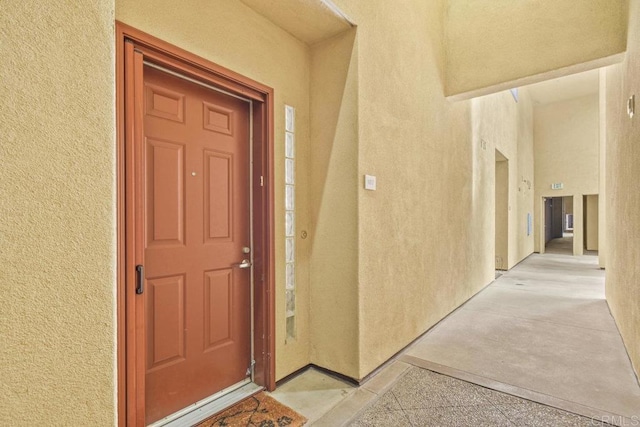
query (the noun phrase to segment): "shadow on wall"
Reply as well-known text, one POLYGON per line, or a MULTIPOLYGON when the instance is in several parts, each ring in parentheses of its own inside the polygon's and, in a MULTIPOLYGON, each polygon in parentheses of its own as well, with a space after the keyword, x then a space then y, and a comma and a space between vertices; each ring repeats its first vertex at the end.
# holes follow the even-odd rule
POLYGON ((311 81, 310 134, 312 159, 311 164, 312 183, 314 196, 312 200, 312 215, 314 231, 318 224, 324 187, 336 178, 336 174, 357 173, 353 168, 342 168, 336 164, 332 163, 332 159, 337 159, 346 153, 352 155, 345 161, 356 160, 353 166, 357 166, 357 97, 351 97, 344 91, 350 74, 357 79, 357 71, 351 68, 357 66, 353 57, 356 35, 356 30, 350 30, 313 46, 311 54, 311 81))
MULTIPOLYGON (((435 64, 438 77, 437 81, 438 81, 439 92, 444 98, 445 88, 445 82, 446 76, 445 72, 446 62, 446 56, 445 37, 443 37, 444 30, 441 26, 435 25, 427 25, 428 38, 427 42, 429 46, 428 55, 425 56, 425 61, 430 64, 435 64)), ((446 9, 445 4, 442 0, 438 2, 439 7, 435 9, 439 15, 439 22, 443 24, 446 20, 446 9)))
POLYGON ((311 362, 355 378, 358 374, 358 331, 358 239, 358 84, 356 30, 352 29, 311 47, 310 119, 311 225, 311 247, 310 306, 313 311, 310 328, 311 362))

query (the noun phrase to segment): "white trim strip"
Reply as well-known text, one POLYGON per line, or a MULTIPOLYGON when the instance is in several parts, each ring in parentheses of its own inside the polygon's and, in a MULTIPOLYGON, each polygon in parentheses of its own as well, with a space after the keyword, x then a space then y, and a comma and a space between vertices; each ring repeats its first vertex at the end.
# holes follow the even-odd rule
POLYGON ((147 427, 190 427, 214 415, 263 389, 263 388, 247 379, 235 385, 221 391, 207 398, 193 404, 152 424, 147 427))
POLYGON ((156 64, 152 62, 144 60, 143 64, 155 69, 171 75, 178 78, 182 79, 209 89, 235 98, 246 102, 251 103, 252 101, 251 99, 243 97, 219 88, 176 72, 163 67, 156 64))

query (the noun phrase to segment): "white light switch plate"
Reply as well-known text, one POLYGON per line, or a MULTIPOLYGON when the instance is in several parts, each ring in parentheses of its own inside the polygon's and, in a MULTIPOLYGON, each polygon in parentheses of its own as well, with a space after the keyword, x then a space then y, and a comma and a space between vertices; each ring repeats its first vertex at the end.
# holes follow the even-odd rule
POLYGON ((377 183, 376 182, 376 176, 369 175, 365 175, 365 189, 375 191, 377 183))

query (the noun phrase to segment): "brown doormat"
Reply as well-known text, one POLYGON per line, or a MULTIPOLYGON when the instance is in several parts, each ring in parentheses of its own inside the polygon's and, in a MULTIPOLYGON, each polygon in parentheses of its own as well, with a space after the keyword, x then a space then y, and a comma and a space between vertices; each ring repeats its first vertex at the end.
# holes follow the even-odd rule
POLYGON ((257 394, 242 401, 220 413, 200 423, 195 427, 234 427, 238 426, 247 427, 282 427, 286 426, 295 427, 303 426, 308 420, 290 408, 280 403, 263 392, 257 394))

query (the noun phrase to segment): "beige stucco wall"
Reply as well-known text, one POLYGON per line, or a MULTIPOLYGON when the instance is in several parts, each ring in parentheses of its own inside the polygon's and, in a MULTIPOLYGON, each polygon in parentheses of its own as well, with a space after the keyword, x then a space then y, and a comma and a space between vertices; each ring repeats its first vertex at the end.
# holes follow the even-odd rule
MULTIPOLYGON (((475 102, 452 103, 446 100, 443 91, 445 1, 386 2, 382 0, 365 3, 345 0, 336 2, 357 25, 358 76, 358 249, 359 353, 357 377, 362 378, 490 282, 494 276, 494 189, 495 149, 500 140, 510 147, 516 165, 518 133, 518 112, 520 107, 508 92, 475 102), (364 190, 362 181, 365 174, 376 175, 377 191, 364 190), (482 138, 489 142, 482 149, 482 138)), ((517 196, 511 195, 513 212, 517 212, 517 196)), ((512 187, 519 191, 514 175, 512 187)))
POLYGON ((636 373, 640 375, 640 283, 638 279, 640 275, 640 194, 637 183, 640 178, 640 117, 640 73, 640 2, 633 0, 630 6, 629 47, 627 56, 623 64, 609 68, 606 72, 607 142, 606 153, 606 212, 608 225, 606 234, 607 262, 606 292, 607 300, 627 348, 636 373), (636 113, 632 120, 627 116, 625 107, 627 98, 636 94, 636 113))
MULTIPOLYGON (((626 39, 626 17, 628 0, 542 0, 534 1, 492 0, 448 0, 447 17, 447 74, 446 95, 460 94, 531 76, 542 75, 551 71, 622 53, 625 49, 626 39)), ((535 83, 535 78, 525 83, 535 83)))
POLYGON ((301 239, 301 231, 309 229, 310 194, 305 190, 309 185, 309 98, 310 54, 309 47, 237 0, 191 0, 185 4, 171 0, 116 0, 116 19, 271 87, 275 90, 275 130, 276 282, 276 377, 280 378, 309 363, 309 263, 310 239, 301 239), (296 237, 297 325, 297 338, 286 340, 285 308, 284 233, 284 104, 296 107, 296 237))
MULTIPOLYGON (((359 379, 366 375, 493 280, 495 244, 495 148, 509 158, 509 266, 514 265, 533 251, 533 235, 526 236, 526 214, 533 211, 533 107, 524 89, 517 104, 507 91, 471 101, 452 102, 445 99, 446 37, 447 0, 392 2, 384 0, 334 0, 358 25, 358 29, 310 47, 235 0, 177 2, 173 0, 117 0, 115 18, 275 88, 276 171, 284 171, 284 104, 297 107, 297 231, 309 231, 308 239, 297 238, 298 339, 285 341, 283 172, 276 175, 277 375, 278 379, 311 362, 359 379), (370 193, 361 187, 364 173, 378 176, 378 190, 370 193)), ((1 195, 2 222, 0 232, 2 256, 2 392, 0 424, 49 423, 54 413, 58 424, 115 424, 115 235, 113 3, 73 3, 53 6, 31 3, 12 4, 0 18, 1 81, 10 96, 2 98, 1 195)), ((611 230, 609 238, 618 237, 609 257, 618 259, 608 280, 607 295, 628 347, 637 349, 638 325, 637 248, 625 242, 640 240, 636 215, 640 201, 632 192, 638 158, 635 122, 616 121, 611 127, 612 138, 619 140, 611 159, 611 200, 618 200, 608 213, 616 223, 630 226, 611 230)), ((625 64, 626 88, 639 83, 630 70, 639 65, 636 43, 632 63, 625 64)), ((630 350, 637 368, 640 358, 637 350, 630 350)))
POLYGON ((443 1, 392 2, 377 0, 366 2, 349 2, 346 13, 358 23, 360 109, 359 122, 359 175, 377 175, 377 192, 364 191, 359 185, 359 305, 360 352, 358 377, 363 377, 429 328, 491 280, 493 264, 482 252, 486 249, 491 255, 493 235, 484 239, 473 236, 475 225, 481 223, 493 232, 493 218, 480 214, 481 205, 493 200, 492 193, 485 190, 492 176, 489 169, 472 182, 473 172, 494 164, 491 151, 479 152, 481 146, 472 143, 470 127, 471 103, 447 103, 442 91, 443 56, 443 1), (466 259, 465 263, 454 269, 449 268, 458 259, 466 259))
POLYGON ((606 194, 606 150, 607 128, 607 104, 606 67, 599 70, 599 171, 599 187, 598 222, 598 243, 599 251, 598 256, 600 268, 604 269, 606 265, 607 250, 606 241, 607 228, 606 210, 607 212, 606 203, 607 199, 606 194))
POLYGON ((518 187, 513 189, 516 198, 517 220, 511 234, 516 250, 515 254, 512 253, 513 266, 534 252, 535 235, 534 228, 535 208, 534 199, 535 195, 534 144, 534 109, 531 97, 526 88, 520 88, 519 93, 520 100, 517 105, 518 111, 518 132, 517 147, 518 153, 517 157, 518 171, 515 175, 515 185, 518 187))
MULTIPOLYGON (((583 223, 582 201, 583 195, 599 193, 599 153, 600 149, 599 120, 599 99, 597 93, 565 101, 536 106, 534 114, 535 162, 535 211, 542 213, 542 197, 553 197, 574 196, 574 253, 581 254, 583 245, 582 221, 583 223), (564 183, 562 190, 551 190, 551 183, 564 183)), ((534 219, 535 235, 541 237, 535 239, 535 251, 544 250, 543 242, 544 224, 540 222, 541 215, 536 215, 534 219)))
POLYGON ((599 223, 598 215, 599 195, 587 195, 585 198, 585 202, 583 207, 584 213, 584 243, 586 249, 596 251, 599 249, 598 234, 598 221, 599 223))
POLYGON ((2 2, 0 17, 0 84, 2 91, 0 102, 0 278, 0 425, 85 425, 89 419, 92 425, 109 426, 115 423, 115 183, 113 1, 74 1, 44 2, 7 0, 2 2))
POLYGON ((311 196, 311 237, 312 241, 310 306, 311 312, 311 347, 310 362, 353 377, 358 377, 358 351, 359 347, 358 314, 358 192, 359 180, 357 167, 358 155, 358 61, 356 31, 352 30, 313 46, 311 53, 311 185, 308 190, 311 196))
POLYGON ((509 162, 506 158, 498 160, 498 152, 496 152, 495 173, 495 266, 496 270, 507 270, 509 257, 509 205, 509 162))
POLYGON ((507 256, 503 261, 503 269, 509 269, 533 252, 533 233, 527 234, 527 214, 533 215, 534 174, 533 157, 533 107, 531 98, 526 88, 519 88, 517 103, 511 93, 507 91, 474 99, 473 106, 474 138, 479 138, 500 151, 509 162, 508 173, 508 202, 507 211, 508 233, 507 256))

